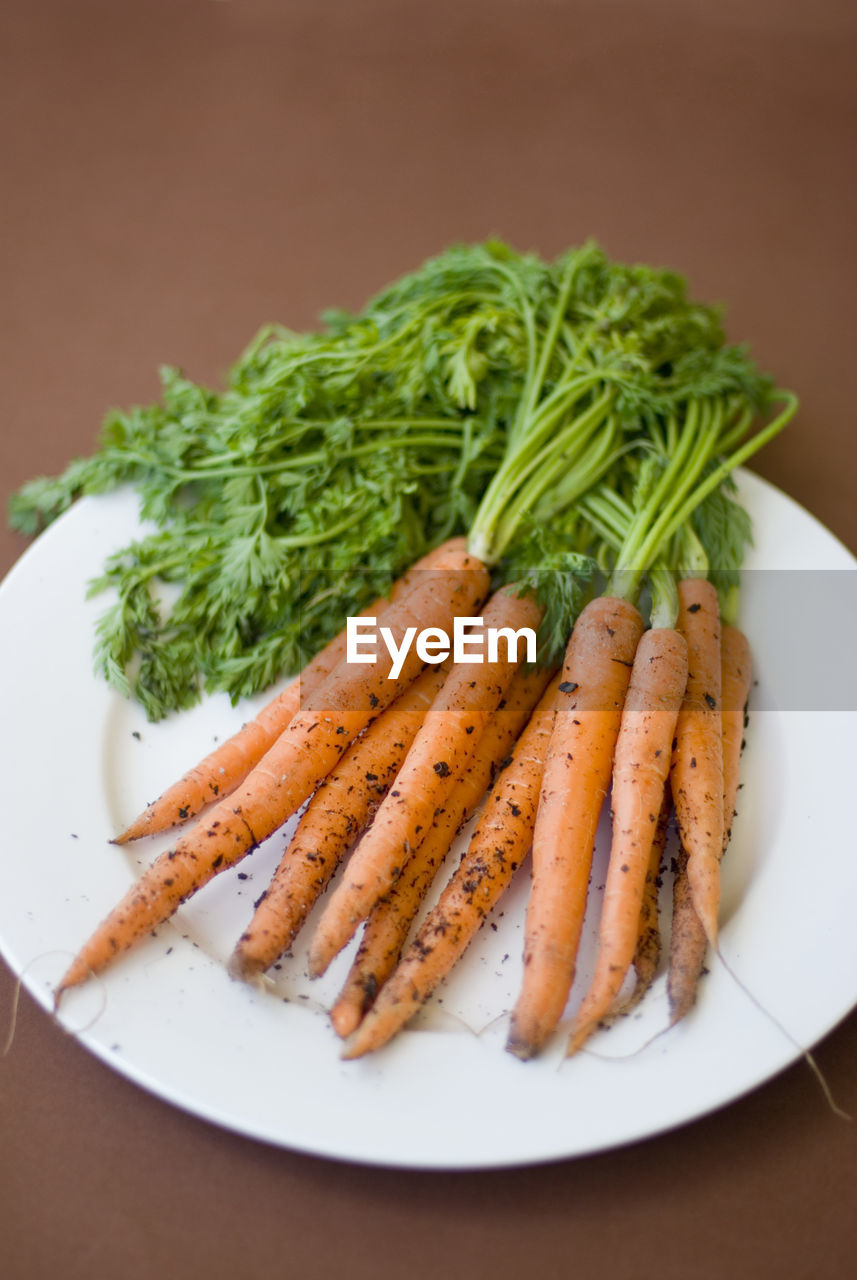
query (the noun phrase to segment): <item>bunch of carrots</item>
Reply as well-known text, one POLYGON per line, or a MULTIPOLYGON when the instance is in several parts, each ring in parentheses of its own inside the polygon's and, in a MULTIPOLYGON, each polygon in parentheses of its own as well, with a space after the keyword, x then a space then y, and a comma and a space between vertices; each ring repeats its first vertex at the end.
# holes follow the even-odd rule
POLYGON ((362 927, 357 955, 330 1016, 349 1059, 377 1049, 406 1024, 452 968, 531 851, 532 879, 525 928, 523 983, 510 1020, 508 1049, 526 1059, 543 1049, 564 1015, 574 975, 599 817, 609 792, 613 829, 594 976, 573 1021, 568 1052, 577 1052, 597 1026, 634 1006, 652 982, 659 963, 657 884, 672 812, 680 839, 668 973, 671 1019, 677 1022, 693 1005, 706 951, 717 947, 720 866, 734 811, 750 669, 749 644, 736 626, 737 566, 749 531, 729 475, 788 422, 797 401, 758 376, 743 353, 724 345, 668 280, 645 292, 632 274, 613 278, 601 293, 593 289, 591 247, 566 254, 560 286, 547 316, 529 330, 528 374, 503 455, 466 538, 451 539, 429 553, 365 611, 400 644, 409 628, 451 630, 454 618, 480 614, 486 627, 539 629, 541 662, 529 667, 511 646, 491 661, 427 664, 411 649, 394 679, 389 650, 378 647, 373 665, 347 663, 344 628, 258 716, 171 787, 118 838, 120 843, 185 825, 83 946, 57 988, 57 996, 103 968, 171 916, 181 903, 305 808, 275 874, 230 959, 232 976, 253 981, 285 954, 339 866, 345 868, 310 941, 309 971, 318 976, 362 927), (422 904, 459 830, 482 807, 461 862, 412 937, 422 904), (546 525, 552 536, 545 568, 531 553, 546 525))

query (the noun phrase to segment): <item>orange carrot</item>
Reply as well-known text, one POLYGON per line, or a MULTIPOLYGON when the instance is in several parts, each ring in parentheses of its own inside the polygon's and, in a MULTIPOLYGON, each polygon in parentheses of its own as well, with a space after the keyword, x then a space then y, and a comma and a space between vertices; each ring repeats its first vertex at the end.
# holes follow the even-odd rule
POLYGON ((721 645, 722 749, 724 784, 724 852, 729 843, 740 781, 740 759, 743 746, 746 716, 752 673, 752 661, 749 643, 739 628, 727 625, 722 628, 721 645))
POLYGON ((344 1038, 353 1032, 399 960, 408 933, 423 900, 458 831, 471 816, 524 727, 552 674, 548 669, 518 669, 496 713, 482 735, 476 753, 423 840, 389 893, 375 905, 367 920, 355 960, 329 1016, 337 1033, 344 1038))
MULTIPOLYGON (((299 710, 302 701, 318 688, 346 654, 346 633, 344 629, 328 643, 287 687, 234 735, 220 745, 147 807, 113 843, 121 844, 178 826, 221 797, 227 795, 244 780, 299 710)), ((456 538, 440 546, 418 561, 393 585, 389 598, 380 597, 360 613, 361 618, 381 615, 414 586, 422 570, 441 567, 447 559, 461 552, 465 540, 456 538)), ((386 625, 386 618, 381 616, 378 625, 386 625)))
MULTIPOLYGON (((721 641, 722 719, 722 741, 724 792, 723 806, 724 824, 723 851, 728 847, 738 791, 746 705, 750 690, 751 658, 748 641, 741 631, 731 626, 723 626, 721 641)), ((681 1020, 694 1005, 707 949, 707 938, 694 908, 687 876, 687 854, 679 848, 673 892, 672 936, 667 984, 671 1026, 681 1020)))
POLYGON ((671 747, 686 686, 688 671, 687 645, 682 635, 671 628, 659 628, 647 631, 640 641, 632 670, 615 751, 612 794, 613 834, 599 930, 599 943, 593 979, 576 1016, 569 1043, 569 1054, 577 1051, 602 1019, 610 1013, 634 957, 638 936, 645 882, 670 764, 671 747))
MULTIPOLYGON (((338 761, 355 737, 416 678, 423 664, 412 647, 397 679, 388 678, 393 663, 388 653, 380 652, 374 665, 342 663, 315 692, 241 786, 229 797, 222 800, 169 850, 159 856, 85 944, 60 983, 55 996, 106 967, 110 961, 171 916, 181 902, 275 831, 311 794, 338 761)), ((425 572, 418 584, 392 608, 386 618, 396 646, 401 646, 407 627, 449 629, 455 614, 469 616, 484 596, 489 581, 486 568, 462 550, 457 568, 425 572)))
POLYGON ((616 1003, 608 1017, 602 1020, 602 1025, 610 1025, 620 1017, 625 1017, 637 1007, 654 982, 661 954, 661 941, 659 925, 659 895, 663 857, 666 847, 672 807, 671 795, 668 784, 664 789, 663 799, 653 840, 649 863, 646 873, 633 964, 635 979, 633 989, 622 999, 616 1003))
POLYGON ((533 842, 533 878, 526 920, 522 988, 512 1016, 507 1048, 522 1059, 537 1053, 556 1027, 568 999, 584 915, 596 829, 610 780, 614 749, 635 651, 644 627, 637 609, 621 599, 602 597, 588 604, 577 620, 566 652, 561 689, 565 694, 558 711, 545 769, 533 842))
POLYGON ((443 667, 427 668, 356 740, 314 794, 249 925, 235 947, 228 967, 232 976, 246 980, 265 971, 288 949, 318 896, 323 892, 344 853, 366 828, 397 772, 447 673, 443 667))
POLYGON ((687 852, 680 846, 676 853, 672 900, 672 921, 667 986, 671 1026, 685 1017, 696 1001, 699 981, 703 971, 708 944, 704 929, 694 908, 687 873, 687 852))
MULTIPOLYGON (((471 759, 481 735, 507 689, 518 664, 501 651, 495 661, 456 663, 420 730, 391 791, 384 800, 373 823, 350 860, 344 877, 335 891, 319 923, 309 951, 309 970, 314 977, 322 974, 378 900, 387 893, 406 865, 408 858, 471 759)), ((514 586, 504 588, 494 595, 483 612, 484 627, 537 628, 542 610, 533 597, 514 586)))
POLYGON ((681 841, 688 855, 687 872, 693 903, 709 943, 716 948, 720 891, 719 867, 723 846, 723 764, 721 712, 721 641, 717 590, 705 579, 686 579, 678 583, 679 609, 677 628, 685 637, 688 648, 688 682, 677 725, 670 780, 681 841))
POLYGON ((633 961, 635 980, 633 989, 621 1003, 614 1007, 614 1016, 627 1016, 640 1002, 653 983, 660 959, 661 941, 658 922, 659 892, 662 863, 667 841, 669 822, 672 811, 671 793, 667 784, 664 789, 661 807, 653 840, 644 886, 637 940, 633 961))
POLYGON ((344 1049, 343 1057, 351 1059, 380 1048, 414 1015, 461 956, 521 865, 531 844, 545 760, 558 703, 562 700, 558 677, 551 682, 515 746, 509 763, 498 775, 464 857, 400 963, 344 1049))

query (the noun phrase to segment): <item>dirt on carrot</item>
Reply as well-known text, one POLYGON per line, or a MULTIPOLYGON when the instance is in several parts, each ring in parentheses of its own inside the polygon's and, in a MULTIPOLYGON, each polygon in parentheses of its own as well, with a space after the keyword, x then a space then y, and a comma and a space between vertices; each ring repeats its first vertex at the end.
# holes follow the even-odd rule
MULTIPOLYGON (((417 677, 423 663, 412 650, 397 680, 388 678, 392 660, 380 653, 376 664, 369 666, 340 663, 237 790, 202 817, 195 827, 155 860, 86 943, 59 984, 55 997, 97 972, 171 916, 179 905, 219 872, 238 861, 295 813, 341 758, 352 741, 417 677)), ((457 567, 424 573, 415 588, 393 607, 388 624, 399 645, 409 626, 448 628, 456 614, 470 615, 479 606, 488 588, 488 571, 463 550, 457 567)))
POLYGON ((552 674, 549 669, 525 668, 517 671, 502 702, 483 734, 473 758, 440 812, 436 814, 428 833, 409 860, 406 870, 386 896, 375 905, 365 924, 358 951, 341 992, 331 1010, 331 1021, 337 1033, 344 1039, 354 1031, 399 960, 410 929, 425 896, 458 831, 473 814, 532 713, 552 674))
POLYGON ((394 779, 417 732, 446 675, 445 667, 428 669, 384 711, 350 747, 344 756, 315 792, 245 932, 241 936, 230 958, 229 969, 232 976, 247 980, 267 970, 290 946, 314 903, 326 887, 342 857, 368 825, 394 779))
MULTIPOLYGON (((509 686, 523 655, 512 657, 508 651, 492 661, 455 663, 425 720, 395 782, 376 815, 375 820, 357 848, 318 925, 309 953, 309 968, 314 977, 320 975, 350 939, 358 925, 400 877, 411 854, 429 828, 437 808, 441 808, 475 752, 479 740, 509 686)), ((487 604, 483 614, 485 628, 537 628, 542 610, 533 597, 512 587, 501 588, 487 604)))
MULTIPOLYGON (((248 775, 300 710, 301 702, 318 689, 346 654, 347 631, 343 629, 312 659, 295 680, 234 735, 221 744, 155 800, 113 842, 121 844, 182 825, 220 798, 229 795, 248 775)), ((440 568, 464 550, 464 539, 455 537, 418 560, 393 586, 389 598, 379 597, 358 616, 379 618, 379 625, 386 624, 386 611, 411 590, 419 579, 421 571, 440 568)))
MULTIPOLYGON (((741 631, 731 625, 722 628, 721 649, 723 790, 723 850, 728 849, 740 780, 740 759, 744 734, 746 707, 750 689, 752 663, 749 644, 741 631)), ((708 947, 706 934, 694 907, 687 871, 687 852, 679 847, 673 887, 672 932, 667 983, 671 1026, 685 1017, 695 1003, 708 947)))
POLYGON ((688 675, 686 692, 677 722, 670 781, 681 841, 688 856, 687 871, 693 903, 710 945, 717 946, 720 881, 719 875, 723 844, 723 794, 721 632, 717 591, 706 579, 685 579, 678 583, 679 609, 677 627, 688 644, 688 675))
POLYGON ((611 848, 599 926, 598 947, 593 978, 576 1015, 567 1052, 577 1052, 600 1021, 610 1015, 635 954, 646 882, 670 765, 671 746, 687 682, 688 667, 687 646, 682 634, 668 627, 646 631, 638 646, 625 701, 615 752, 612 793, 613 822, 611 848))
POLYGON ((596 829, 610 781, 614 749, 634 657, 644 624, 638 610, 624 601, 602 596, 589 604, 579 616, 568 645, 559 688, 560 699, 545 766, 533 841, 533 879, 526 917, 522 987, 513 1011, 507 1046, 517 1057, 529 1058, 541 1049, 559 1022, 570 991, 586 903, 596 829))
POLYGON ((344 1048, 343 1057, 352 1059, 381 1048, 417 1012, 470 944, 487 915, 499 901, 526 856, 531 843, 545 758, 559 699, 559 677, 550 683, 514 748, 508 764, 499 773, 462 861, 374 1004, 344 1048))

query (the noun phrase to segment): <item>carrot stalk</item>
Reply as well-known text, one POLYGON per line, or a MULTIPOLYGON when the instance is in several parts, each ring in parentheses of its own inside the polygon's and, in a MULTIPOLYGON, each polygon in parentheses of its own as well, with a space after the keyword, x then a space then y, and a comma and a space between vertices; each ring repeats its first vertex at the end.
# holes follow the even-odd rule
POLYGON ((723 848, 724 802, 721 706, 721 632, 717 591, 706 579, 686 579, 678 583, 679 605, 677 627, 688 643, 688 681, 678 718, 670 781, 681 841, 688 855, 687 872, 692 900, 709 943, 716 948, 720 891, 719 866, 723 848))
MULTIPOLYGON (((302 701, 315 691, 344 657, 346 652, 346 631, 342 630, 317 654, 291 683, 235 734, 220 745, 151 803, 113 842, 121 844, 179 826, 218 799, 229 794, 242 782, 270 748, 300 709, 302 701)), ((393 585, 389 598, 380 597, 360 613, 361 618, 382 615, 415 585, 422 570, 441 567, 448 558, 460 553, 464 539, 457 538, 443 544, 418 561, 393 585)), ((387 623, 384 616, 379 619, 379 625, 387 623)))
POLYGON ((510 761, 498 775, 464 857, 397 968, 379 994, 376 1001, 343 1049, 343 1058, 352 1059, 381 1048, 418 1011, 461 956, 521 865, 531 844, 545 759, 558 703, 562 700, 558 676, 550 683, 513 750, 510 761))
POLYGON ((346 1039, 355 1029, 398 962, 409 931, 424 898, 458 831, 476 810, 487 788, 523 729, 552 674, 548 669, 528 668, 516 672, 506 696, 480 739, 475 755, 402 874, 387 895, 377 903, 367 919, 357 953, 343 987, 330 1013, 335 1032, 346 1039))
MULTIPOLYGON (((410 649, 397 679, 388 678, 393 664, 388 652, 381 650, 374 665, 340 664, 298 713, 237 791, 221 801, 172 847, 157 858, 86 943, 59 984, 56 995, 103 969, 117 956, 170 917, 180 904, 220 871, 235 864, 295 812, 333 768, 353 740, 416 678, 423 664, 415 650, 410 649)), ((456 614, 469 616, 484 596, 488 583, 488 571, 462 549, 457 567, 423 573, 421 581, 388 612, 387 624, 397 647, 401 645, 407 627, 448 629, 456 614)))
POLYGON ((596 829, 610 779, 614 749, 635 651, 644 627, 637 609, 621 599, 601 597, 588 604, 578 619, 567 648, 560 688, 562 694, 545 767, 533 840, 533 877, 526 917, 522 987, 512 1015, 507 1048, 521 1058, 531 1057, 545 1044, 562 1015, 571 987, 585 908, 596 829))
MULTIPOLYGON (((746 705, 750 690, 751 658, 748 641, 740 630, 728 625, 723 627, 721 641, 722 719, 724 853, 729 844, 740 778, 740 759, 743 740, 746 705)), ((687 853, 679 848, 673 891, 672 935, 667 982, 671 1026, 681 1020, 694 1005, 707 949, 707 937, 693 905, 687 873, 687 853)))
POLYGON ((229 965, 231 976, 247 980, 265 971, 288 949, 317 898, 323 892, 343 855, 367 826, 392 782, 445 676, 445 668, 428 668, 355 740, 337 765, 316 790, 248 926, 235 947, 229 965))
MULTIPOLYGON (((393 885, 473 755, 480 738, 510 684, 518 663, 500 650, 495 661, 456 663, 424 722, 392 788, 379 809, 373 823, 349 861, 344 877, 332 896, 319 923, 309 952, 309 971, 314 976, 320 975, 352 936, 356 928, 393 885)), ((520 594, 514 585, 495 593, 483 612, 484 627, 537 628, 542 610, 530 594, 520 594)))
POLYGON ((599 943, 593 979, 576 1016, 567 1052, 576 1053, 601 1020, 610 1013, 635 954, 646 879, 670 765, 671 746, 687 681, 688 664, 687 645, 681 633, 670 628, 658 628, 647 631, 639 643, 627 691, 615 753, 612 796, 613 816, 612 842, 599 929, 599 943))

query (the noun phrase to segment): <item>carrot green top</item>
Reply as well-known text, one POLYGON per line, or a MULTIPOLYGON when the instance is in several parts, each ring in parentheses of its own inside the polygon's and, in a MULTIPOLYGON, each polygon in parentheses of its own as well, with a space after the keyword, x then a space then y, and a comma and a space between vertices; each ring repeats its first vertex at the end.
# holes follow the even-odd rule
POLYGON ((652 557, 669 524, 682 524, 699 482, 708 485, 720 451, 740 459, 745 434, 770 403, 771 388, 742 351, 726 345, 717 309, 689 300, 684 280, 670 271, 615 263, 592 242, 564 253, 554 263, 491 241, 449 248, 380 292, 358 313, 329 312, 317 332, 295 333, 278 326, 264 327, 235 365, 222 393, 197 384, 175 369, 164 369, 162 403, 108 413, 94 454, 72 462, 61 477, 33 480, 12 500, 10 520, 31 534, 63 512, 78 496, 133 485, 147 529, 109 558, 92 590, 112 592, 112 601, 96 626, 95 663, 118 688, 139 698, 151 719, 193 702, 204 688, 246 696, 300 666, 413 561, 452 534, 469 533, 472 551, 509 578, 559 564, 574 573, 542 575, 552 601, 544 626, 559 636, 579 602, 588 562, 573 555, 592 551, 593 529, 578 500, 616 475, 622 490, 622 460, 637 456, 645 441, 693 426, 694 441, 681 464, 697 476, 674 512, 632 546, 635 567, 652 557), (695 442, 714 433, 714 451, 695 442))
POLYGON ((667 562, 678 567, 692 558, 703 573, 714 562, 725 583, 732 585, 750 535, 749 519, 731 496, 728 476, 786 425, 798 407, 795 395, 777 390, 755 368, 745 350, 725 342, 717 310, 688 300, 683 279, 669 272, 611 264, 593 244, 566 253, 558 265, 558 283, 551 310, 530 350, 524 387, 507 434, 504 456, 485 492, 470 531, 469 549, 488 563, 511 561, 510 576, 526 581, 544 596, 546 660, 554 660, 585 595, 580 585, 593 573, 593 557, 609 572, 608 593, 635 600, 645 579, 650 580, 658 625, 667 625, 674 606, 671 582, 661 571, 667 562), (538 561, 547 572, 539 581, 538 561))

